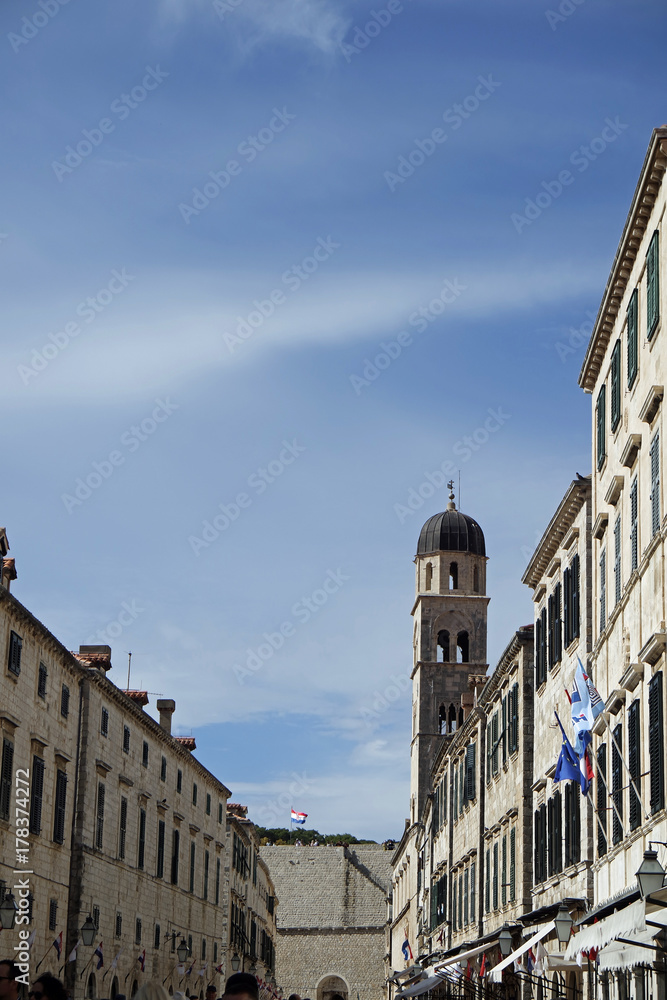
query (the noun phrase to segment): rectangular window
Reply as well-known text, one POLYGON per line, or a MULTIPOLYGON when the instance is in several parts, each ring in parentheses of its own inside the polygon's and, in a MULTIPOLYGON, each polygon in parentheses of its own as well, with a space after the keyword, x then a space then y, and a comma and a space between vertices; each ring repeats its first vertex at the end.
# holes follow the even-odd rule
POLYGON ((491 877, 491 863, 490 859, 491 855, 490 849, 487 849, 485 855, 485 912, 489 914, 490 910, 491 895, 490 893, 491 877))
POLYGON ((536 883, 543 882, 547 877, 547 807, 543 803, 535 812, 534 834, 535 838, 535 857, 534 866, 536 883))
POLYGON ((627 314, 627 385, 629 390, 632 387, 636 378, 638 369, 638 331, 637 316, 638 294, 636 288, 632 294, 628 307, 627 314))
POLYGON ((553 594, 548 597, 547 608, 548 606, 548 669, 552 669, 556 661, 554 656, 555 650, 554 630, 555 626, 554 595, 553 594))
POLYGON ((176 790, 179 795, 182 791, 182 772, 179 768, 177 771, 177 785, 176 790))
POLYGON ((599 614, 599 632, 603 632, 606 626, 606 550, 602 550, 599 561, 600 579, 599 614))
POLYGON ((580 786, 575 782, 568 782, 565 787, 565 867, 578 863, 580 859, 580 786))
POLYGON ((597 752, 597 814, 599 822, 597 829, 597 841, 598 857, 603 857, 607 852, 607 749, 606 744, 602 743, 597 752))
POLYGON ((218 823, 220 824, 222 823, 223 815, 223 804, 219 802, 218 807, 218 823))
POLYGON ((101 781, 98 785, 96 820, 96 826, 95 845, 100 851, 103 847, 104 808, 105 800, 105 785, 101 781))
POLYGON ((562 658, 562 621, 561 617, 562 611, 562 586, 559 581, 554 588, 554 662, 559 663, 562 658))
POLYGON ((605 414, 606 404, 606 386, 603 384, 598 395, 596 407, 596 435, 597 457, 597 470, 601 470, 605 462, 606 456, 606 418, 605 414))
POLYGON ((19 676, 21 667, 22 639, 16 632, 10 631, 9 651, 8 660, 8 670, 16 676, 19 676))
POLYGON ((572 631, 571 633, 572 639, 579 637, 580 633, 580 561, 579 556, 577 553, 573 558, 571 563, 572 599, 572 631))
POLYGON ((196 862, 196 846, 193 840, 190 847, 190 868, 189 891, 194 894, 196 862))
POLYGON ((536 619, 535 640, 536 686, 539 686, 546 681, 547 671, 547 639, 548 635, 547 626, 547 609, 543 608, 538 614, 536 619))
POLYGON ((6 738, 3 738, 3 744, 2 759, 0 779, 0 819, 9 820, 12 789, 14 785, 13 758, 14 754, 14 744, 6 738))
POLYGON ((100 909, 98 905, 94 905, 92 909, 92 920, 96 930, 99 930, 100 922, 100 909))
POLYGON ((142 922, 141 918, 137 917, 135 924, 135 944, 137 945, 141 944, 142 936, 142 922))
POLYGON ((641 739, 639 701, 635 700, 631 704, 628 711, 628 747, 629 787, 629 821, 630 829, 633 830, 640 826, 642 820, 640 803, 641 787, 641 739))
POLYGON ((208 889, 209 873, 210 855, 208 850, 205 850, 204 855, 204 862, 203 885, 203 899, 206 900, 208 899, 208 889))
POLYGON ((154 948, 159 951, 161 944, 161 930, 160 925, 156 923, 154 933, 154 948))
POLYGON ((108 709, 104 708, 101 709, 101 713, 100 732, 103 737, 108 737, 109 725, 109 714, 108 709))
POLYGON ((157 851, 157 855, 156 876, 161 879, 164 875, 165 834, 165 821, 159 819, 158 824, 157 851))
POLYGON ((197 792, 198 792, 196 783, 193 783, 192 796, 192 805, 195 806, 197 805, 197 792))
POLYGON ((507 695, 502 697, 501 706, 501 733, 502 757, 502 762, 504 766, 507 762, 507 737, 508 715, 507 695))
POLYGON ((53 842, 61 844, 64 842, 66 804, 67 774, 61 770, 57 770, 56 775, 56 784, 54 814, 54 823, 53 842))
POLYGON ((501 898, 503 907, 507 904, 507 887, 508 883, 507 876, 507 836, 503 834, 501 845, 501 898))
POLYGON ((459 798, 459 774, 458 767, 454 766, 454 782, 453 807, 453 820, 456 822, 458 818, 459 798))
POLYGON ((117 912, 115 918, 115 937, 118 938, 122 937, 122 914, 119 912, 117 912))
POLYGON ((621 566, 621 516, 619 514, 615 521, 614 530, 614 594, 615 604, 618 604, 621 598, 622 583, 621 566))
POLYGON ((201 944, 201 958, 203 961, 206 957, 206 940, 207 939, 203 938, 201 944))
POLYGON ((174 828, 172 836, 172 847, 171 870, 171 884, 178 885, 179 867, 180 839, 180 832, 174 828))
POLYGON ((493 844, 493 909, 498 911, 499 905, 499 845, 497 841, 493 844))
POLYGON ((476 744, 471 742, 466 749, 465 761, 466 779, 466 800, 473 801, 476 796, 476 744))
POLYGON ((464 900, 463 909, 463 921, 466 926, 469 922, 469 869, 466 868, 464 875, 464 885, 463 896, 464 900))
POLYGON ((459 928, 463 927, 463 873, 460 873, 458 880, 458 888, 459 892, 458 901, 458 924, 459 928))
POLYGON ((476 864, 473 860, 470 867, 470 921, 475 922, 476 900, 476 864))
POLYGON ((55 931, 57 926, 57 917, 58 903, 57 899, 50 899, 49 904, 49 931, 55 931))
POLYGON ((144 768, 148 768, 149 758, 149 745, 147 741, 143 741, 142 754, 142 765, 144 768))
POLYGON ((167 772, 167 761, 165 756, 162 756, 161 760, 161 764, 160 779, 162 782, 166 782, 167 772))
POLYGON ((631 570, 634 571, 638 565, 638 480, 636 476, 631 485, 630 494, 630 509, 631 529, 630 533, 631 551, 631 570))
POLYGON ((211 814, 211 797, 210 793, 206 793, 206 814, 209 815, 211 814))
POLYGON ((215 905, 219 905, 220 897, 220 890, 221 868, 221 863, 219 857, 216 861, 216 867, 215 890, 215 905))
POLYGON ((612 353, 611 364, 610 388, 611 394, 611 430, 615 431, 620 421, 621 415, 621 343, 619 338, 614 346, 612 353))
POLYGON ((123 752, 129 755, 130 747, 130 729, 126 724, 123 728, 123 752))
POLYGON ((45 764, 43 758, 34 754, 32 768, 30 810, 29 827, 31 833, 38 836, 41 832, 41 821, 43 797, 44 777, 45 764))
POLYGON ((658 673, 651 680, 649 684, 649 733, 650 799, 650 806, 652 815, 664 808, 664 750, 662 673, 658 673))
POLYGON ((647 319, 647 339, 651 340, 657 327, 659 318, 659 254, 658 231, 656 230, 651 240, 647 255, 646 271, 647 319))
POLYGON ((69 713, 69 706, 70 692, 68 686, 63 684, 61 692, 61 715, 63 718, 67 718, 69 713))
POLYGON ((492 761, 492 773, 495 777, 498 773, 499 767, 499 714, 497 710, 492 717, 492 738, 493 742, 492 761))
POLYGON ((511 754, 518 750, 519 742, 519 686, 516 682, 510 690, 509 701, 510 710, 509 731, 509 749, 511 754))
POLYGON ((611 753, 612 763, 611 773, 612 783, 612 800, 614 804, 612 830, 612 840, 613 844, 619 843, 623 836, 622 822, 623 818, 623 783, 621 754, 622 750, 622 727, 619 723, 615 728, 613 734, 614 740, 611 753))
POLYGON ((42 663, 40 663, 38 677, 38 697, 42 699, 46 699, 48 673, 46 666, 42 663))
POLYGON ((138 852, 138 856, 137 865, 138 869, 143 870, 144 866, 145 858, 146 821, 146 809, 141 808, 139 812, 139 829, 138 852))
POLYGON ((452 877, 452 928, 455 932, 457 928, 457 889, 458 881, 455 874, 452 877))
POLYGON ((516 898, 516 828, 512 827, 509 835, 510 839, 509 854, 510 852, 509 875, 509 898, 510 902, 514 902, 516 898))
POLYGON ((127 816, 128 804, 128 800, 121 796, 120 809, 119 840, 118 849, 118 855, 119 859, 124 859, 126 851, 127 816))
POLYGON ((660 527, 660 467, 659 444, 659 433, 656 433, 651 443, 650 450, 651 490, 650 496, 651 510, 651 519, 652 537, 656 534, 660 527))

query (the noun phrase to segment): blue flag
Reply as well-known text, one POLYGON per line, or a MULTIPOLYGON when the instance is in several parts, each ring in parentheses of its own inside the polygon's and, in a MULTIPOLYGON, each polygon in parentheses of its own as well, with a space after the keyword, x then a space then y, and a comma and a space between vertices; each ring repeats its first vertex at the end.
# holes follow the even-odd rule
POLYGON ((589 782, 585 760, 582 768, 582 762, 569 741, 564 731, 557 713, 555 712, 556 719, 561 730, 563 742, 553 778, 554 782, 571 780, 579 783, 583 795, 587 794, 589 787, 589 782))

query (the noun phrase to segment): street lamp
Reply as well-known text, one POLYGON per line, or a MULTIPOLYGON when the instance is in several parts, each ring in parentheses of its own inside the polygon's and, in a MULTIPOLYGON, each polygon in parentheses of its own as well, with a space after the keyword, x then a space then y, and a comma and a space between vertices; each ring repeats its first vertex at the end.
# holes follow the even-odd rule
POLYGON ((96 928, 91 916, 90 913, 81 929, 81 933, 82 943, 87 947, 91 946, 95 938, 96 932, 96 928))
POLYGON ((501 930, 498 938, 501 954, 505 957, 509 956, 512 948, 512 934, 509 926, 506 922, 501 930))
POLYGON ((188 955, 189 950, 186 942, 183 937, 176 950, 177 956, 180 963, 184 963, 188 955))
POLYGON ((637 880, 639 884, 640 895, 645 898, 653 892, 656 892, 662 888, 664 883, 665 870, 658 860, 656 851, 652 849, 649 844, 649 848, 644 853, 643 860, 636 874, 637 880))
POLYGON ((235 952, 231 960, 231 965, 234 972, 237 972, 240 966, 241 961, 237 952, 235 952))
POLYGON ((566 945, 569 941, 573 924, 571 916, 565 904, 561 903, 557 914, 554 920, 558 940, 560 945, 566 945))
POLYGON ((14 928, 16 915, 18 908, 13 894, 9 892, 4 897, 0 906, 0 925, 3 930, 9 930, 14 928))

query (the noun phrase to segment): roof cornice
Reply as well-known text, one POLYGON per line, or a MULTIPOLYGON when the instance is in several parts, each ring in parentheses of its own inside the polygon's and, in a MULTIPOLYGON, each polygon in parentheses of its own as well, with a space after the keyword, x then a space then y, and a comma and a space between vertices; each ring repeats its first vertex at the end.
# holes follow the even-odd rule
POLYGON ((522 582, 533 589, 537 587, 554 555, 568 532, 580 510, 591 495, 591 475, 572 481, 543 535, 522 578, 522 582))
POLYGON ((654 129, 616 254, 614 260, 579 377, 579 386, 591 394, 595 387, 629 277, 667 166, 667 125, 654 129))

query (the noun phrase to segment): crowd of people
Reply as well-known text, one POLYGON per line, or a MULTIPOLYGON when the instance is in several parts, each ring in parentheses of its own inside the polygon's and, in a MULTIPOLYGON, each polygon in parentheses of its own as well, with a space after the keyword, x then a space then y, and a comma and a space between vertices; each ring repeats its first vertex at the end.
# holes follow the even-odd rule
MULTIPOLYGON (((218 999, 216 986, 210 983, 206 990, 206 1000, 259 1000, 259 985, 255 976, 249 973, 237 972, 228 977, 223 995, 218 999)), ((61 980, 49 973, 45 973, 35 979, 28 992, 28 1000, 71 1000, 61 980)), ((0 960, 0 1000, 19 1000, 20 986, 19 980, 20 970, 13 960, 0 960)), ((175 992, 172 998, 162 984, 147 982, 138 989, 132 1000, 198 1000, 195 994, 175 992)), ((127 1000, 124 995, 118 994, 115 1000, 127 1000)), ((302 1000, 297 995, 293 994, 288 1000, 302 1000)))

